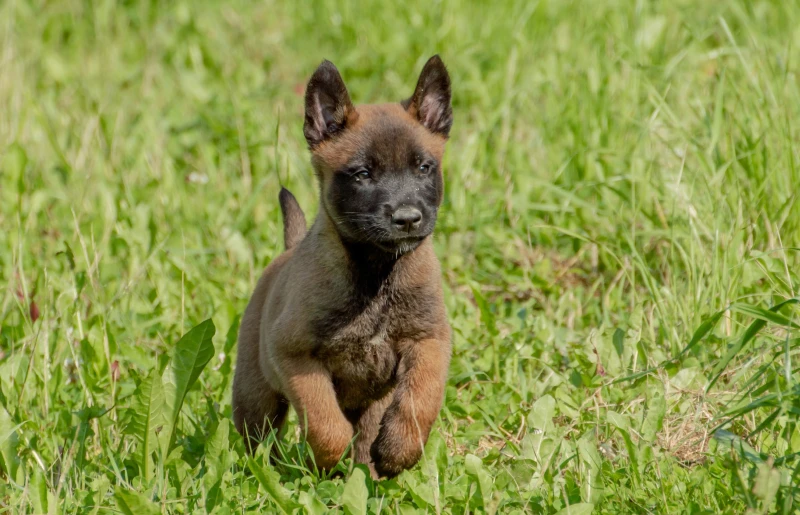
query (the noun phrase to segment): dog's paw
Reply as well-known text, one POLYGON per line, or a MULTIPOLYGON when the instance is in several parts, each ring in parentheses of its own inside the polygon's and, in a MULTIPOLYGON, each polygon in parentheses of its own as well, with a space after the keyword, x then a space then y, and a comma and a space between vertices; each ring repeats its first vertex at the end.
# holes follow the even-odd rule
POLYGON ((320 433, 309 436, 308 441, 313 452, 313 458, 314 462, 318 468, 328 471, 332 469, 345 457, 349 454, 354 434, 352 426, 344 425, 340 428, 336 429, 331 429, 324 433, 320 433))
POLYGON ((391 478, 412 467, 418 462, 422 454, 424 443, 420 438, 419 432, 413 420, 405 420, 395 412, 387 412, 378 435, 371 447, 371 456, 374 467, 379 476, 391 478))

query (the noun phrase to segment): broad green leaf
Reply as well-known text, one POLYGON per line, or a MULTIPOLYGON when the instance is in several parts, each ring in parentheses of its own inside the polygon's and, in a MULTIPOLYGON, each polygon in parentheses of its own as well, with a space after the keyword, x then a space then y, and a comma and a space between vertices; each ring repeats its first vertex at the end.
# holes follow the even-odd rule
POLYGON ((607 420, 614 426, 615 426, 623 438, 628 456, 631 463, 631 468, 634 472, 634 479, 639 480, 642 472, 640 469, 638 448, 634 444, 630 434, 629 426, 630 426, 628 417, 613 411, 607 411, 607 420))
POLYGON ((161 512, 157 505, 143 495, 137 492, 125 490, 121 487, 117 487, 114 494, 117 506, 126 515, 160 515, 161 512))
MULTIPOLYGON (((595 357, 599 360, 600 365, 604 368, 606 374, 610 377, 618 377, 623 371, 623 367, 622 356, 624 351, 624 347, 617 348, 617 345, 614 341, 615 336, 609 337, 606 331, 602 331, 593 330, 590 335, 589 339, 596 353, 595 357)), ((620 336, 616 336, 618 340, 620 336)))
POLYGON ((428 481, 421 480, 418 474, 404 474, 403 487, 410 494, 411 498, 418 506, 422 506, 431 509, 435 509, 436 503, 436 495, 434 490, 428 481))
POLYGON ((268 495, 275 503, 283 513, 289 513, 300 505, 291 499, 289 492, 281 485, 280 476, 275 470, 262 466, 254 457, 249 457, 247 462, 249 468, 259 483, 265 490, 268 495))
POLYGON ((535 401, 528 417, 528 426, 545 433, 550 432, 553 428, 553 419, 555 415, 556 400, 550 395, 546 394, 535 401))
POLYGON ((765 507, 770 507, 777 493, 781 483, 781 475, 780 470, 774 468, 767 463, 762 463, 758 468, 753 493, 761 499, 765 507))
POLYGON ((353 515, 366 515, 367 509, 368 490, 366 484, 366 476, 361 468, 356 467, 345 484, 341 502, 346 514, 353 515))
POLYGON ((472 292, 479 309, 481 315, 481 319, 488 331, 490 335, 495 336, 498 334, 498 329, 497 331, 495 316, 492 312, 486 299, 480 291, 477 286, 472 286, 472 292))
POLYGON ((743 458, 758 465, 764 463, 764 460, 756 450, 736 434, 726 430, 719 429, 713 433, 714 440, 720 442, 720 446, 723 446, 728 449, 732 449, 738 453, 743 458))
POLYGON ((594 508, 594 504, 590 503, 578 503, 570 505, 563 509, 557 512, 556 515, 589 515, 593 512, 594 508))
POLYGON ((48 491, 46 482, 39 468, 34 468, 34 475, 30 490, 30 495, 32 504, 36 513, 40 513, 42 514, 49 513, 48 506, 48 491))
POLYGON ((75 462, 75 466, 82 469, 84 465, 87 441, 90 441, 94 433, 91 420, 104 416, 110 410, 101 406, 92 406, 80 410, 76 412, 79 422, 77 437, 79 445, 75 462))
POLYGON ((616 352, 618 356, 622 357, 624 353, 624 347, 625 349, 624 343, 625 333, 621 329, 617 328, 614 332, 612 336, 612 343, 616 352))
POLYGON ((628 328, 625 334, 625 338, 628 342, 627 344, 632 352, 641 339, 643 314, 643 306, 641 303, 636 305, 628 321, 628 328))
POLYGON ((230 422, 224 419, 219 422, 215 431, 211 438, 207 441, 204 452, 206 469, 203 481, 206 493, 206 510, 210 513, 219 501, 219 494, 220 483, 223 475, 230 463, 229 438, 229 432, 230 422))
POLYGON ((583 479, 581 490, 583 499, 589 502, 596 502, 603 498, 603 484, 601 475, 602 465, 602 459, 598 450, 596 441, 589 432, 578 441, 577 447, 579 459, 584 467, 585 475, 583 479))
POLYGON ((448 456, 447 445, 442 436, 440 431, 433 430, 425 449, 425 459, 435 461, 437 473, 440 478, 445 476, 448 464, 448 456))
POLYGON ((215 333, 215 327, 212 320, 208 319, 193 328, 178 341, 171 361, 162 375, 167 414, 166 424, 159 438, 162 452, 165 456, 168 452, 186 395, 214 354, 212 339, 215 333))
POLYGON ((210 437, 206 443, 204 455, 206 462, 206 472, 203 479, 208 488, 219 480, 229 464, 229 436, 230 424, 228 420, 224 419, 219 422, 211 438, 210 437))
POLYGON ((629 428, 629 421, 627 416, 626 416, 610 410, 606 412, 606 417, 609 422, 610 423, 617 428, 627 431, 629 428))
POLYGON ((446 477, 447 465, 447 451, 446 444, 439 431, 433 430, 427 442, 421 464, 422 477, 425 478, 433 493, 434 507, 438 513, 441 511, 441 499, 443 494, 444 478, 446 477))
POLYGON ((482 460, 478 457, 472 454, 467 454, 465 460, 465 468, 468 476, 477 483, 479 496, 481 502, 481 506, 488 510, 491 505, 493 491, 494 481, 484 467, 482 460))
POLYGON ((328 508, 321 500, 316 497, 311 495, 309 492, 301 491, 298 495, 298 503, 303 506, 309 515, 323 515, 328 512, 328 508))
POLYGON ((131 407, 128 411, 129 420, 125 431, 135 436, 139 442, 139 446, 137 450, 140 464, 146 483, 152 478, 152 466, 151 461, 152 453, 156 449, 158 431, 166 424, 164 393, 160 375, 154 368, 148 377, 144 380, 135 394, 131 407))
POLYGON ((19 465, 19 460, 17 448, 19 439, 18 434, 18 430, 24 424, 14 424, 12 417, 4 407, 0 406, 0 468, 9 478, 16 478, 17 472, 19 465))
POLYGON ((427 515, 429 512, 425 509, 415 507, 407 503, 399 504, 398 511, 399 515, 423 515, 423 514, 427 515))
MULTIPOLYGON (((87 515, 96 515, 100 512, 100 508, 103 504, 105 500, 113 496, 114 491, 109 478, 104 475, 99 475, 86 486, 86 489, 91 491, 91 499, 95 509, 83 513, 87 515)), ((52 515, 59 513, 55 508, 58 504, 53 493, 51 491, 48 498, 52 515)))
POLYGON ((641 429, 641 437, 646 441, 651 443, 655 441, 657 434, 662 428, 663 422, 666 412, 666 402, 664 388, 663 384, 657 380, 649 380, 646 386, 646 412, 641 429))

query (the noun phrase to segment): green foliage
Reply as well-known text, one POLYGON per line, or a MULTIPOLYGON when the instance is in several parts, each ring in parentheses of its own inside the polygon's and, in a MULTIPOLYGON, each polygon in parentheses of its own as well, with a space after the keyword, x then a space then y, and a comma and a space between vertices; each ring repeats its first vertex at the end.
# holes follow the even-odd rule
POLYGON ((165 426, 162 432, 162 451, 166 455, 169 450, 170 445, 187 392, 194 384, 203 369, 213 356, 214 348, 212 341, 215 330, 213 322, 209 319, 195 327, 180 339, 176 345, 175 351, 173 356, 163 373, 162 381, 164 386, 165 426))
POLYGON ((150 374, 136 390, 131 407, 128 411, 129 420, 125 430, 139 441, 139 463, 145 480, 149 481, 152 476, 152 454, 157 446, 158 433, 162 431, 166 424, 167 416, 165 412, 165 401, 162 380, 157 370, 153 369, 150 374))
POLYGON ((366 476, 364 472, 361 468, 354 468, 344 487, 342 495, 342 504, 347 515, 367 515, 367 503, 369 494, 366 484, 366 476))
POLYGON ((293 508, 298 507, 297 503, 293 502, 287 490, 281 485, 280 476, 277 472, 267 465, 263 464, 260 459, 248 458, 248 467, 258 482, 265 490, 267 494, 271 499, 283 513, 291 513, 293 508))
POLYGON ((798 156, 800 7, 794 2, 727 0, 717 2, 433 1, 324 0, 319 2, 64 1, 0 2, 0 510, 21 513, 551 513, 794 513, 800 502, 800 367, 800 213, 798 156), (239 319, 262 269, 282 251, 278 188, 286 184, 312 218, 319 196, 302 133, 302 87, 323 57, 338 64, 355 102, 396 101, 409 96, 423 62, 440 52, 452 75, 455 123, 443 165, 447 187, 434 241, 442 266, 454 351, 444 406, 419 465, 390 481, 375 481, 347 460, 327 476, 308 466, 309 450, 292 429, 249 456, 231 421, 230 392, 239 319))
POLYGON ((156 515, 162 513, 157 506, 143 495, 135 492, 126 491, 118 487, 115 492, 114 496, 119 510, 126 515, 156 515))

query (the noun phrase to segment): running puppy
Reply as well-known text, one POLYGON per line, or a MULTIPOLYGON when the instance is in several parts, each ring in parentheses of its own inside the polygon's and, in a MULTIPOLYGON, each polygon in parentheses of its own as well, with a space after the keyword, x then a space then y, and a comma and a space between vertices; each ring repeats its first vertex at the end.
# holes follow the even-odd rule
POLYGON ((304 214, 293 195, 282 188, 279 198, 284 220, 285 251, 266 268, 246 309, 240 329, 238 355, 233 390, 233 412, 236 426, 253 450, 270 429, 280 430, 290 403, 297 412, 318 466, 330 470, 351 446, 355 461, 368 464, 374 477, 396 475, 417 463, 442 404, 451 351, 450 330, 443 303, 440 268, 430 240, 443 194, 441 160, 452 122, 450 78, 441 59, 435 55, 425 64, 412 97, 400 103, 354 106, 339 72, 331 62, 323 61, 311 78, 306 89, 304 132, 320 187, 320 214, 307 232, 304 214))

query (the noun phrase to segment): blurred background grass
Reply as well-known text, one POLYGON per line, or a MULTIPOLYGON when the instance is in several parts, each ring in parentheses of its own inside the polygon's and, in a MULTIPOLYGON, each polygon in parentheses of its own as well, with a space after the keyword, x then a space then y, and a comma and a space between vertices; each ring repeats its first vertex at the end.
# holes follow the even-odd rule
POLYGON ((766 309, 797 295, 800 236, 796 121, 799 108, 796 48, 800 42, 800 4, 780 1, 654 2, 509 1, 493 3, 447 0, 388 4, 370 0, 302 2, 0 1, 0 446, 0 506, 8 511, 88 513, 142 503, 137 512, 276 510, 284 495, 309 512, 557 512, 579 502, 584 512, 793 511, 799 446, 796 308, 766 309), (282 248, 277 192, 281 182, 295 193, 308 214, 315 214, 317 192, 302 134, 303 85, 323 57, 336 62, 356 103, 400 100, 410 94, 423 62, 440 52, 453 78, 455 122, 445 162, 446 194, 435 242, 443 267, 455 347, 446 405, 425 462, 393 482, 329 479, 304 470, 301 445, 290 435, 283 464, 246 463, 239 438, 229 429, 231 357, 237 321, 260 271, 282 248), (215 355, 186 399, 173 454, 155 457, 156 476, 150 480, 133 457, 139 443, 122 422, 151 370, 162 370, 181 334, 208 317, 216 324, 215 355), (277 494, 252 474, 260 466, 283 484, 277 494), (219 484, 199 480, 218 468, 219 484))

